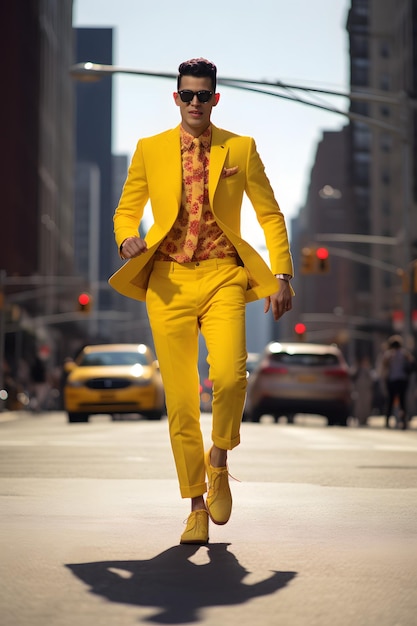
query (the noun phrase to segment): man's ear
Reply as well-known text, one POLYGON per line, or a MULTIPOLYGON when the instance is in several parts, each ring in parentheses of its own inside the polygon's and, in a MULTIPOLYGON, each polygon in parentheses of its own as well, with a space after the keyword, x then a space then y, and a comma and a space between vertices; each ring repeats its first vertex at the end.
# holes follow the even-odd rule
POLYGON ((173 92, 173 97, 176 105, 179 106, 180 104, 180 97, 178 93, 177 92, 173 92))
POLYGON ((216 106, 218 104, 220 97, 220 93, 216 93, 214 94, 215 100, 215 101, 213 105, 214 106, 216 106))

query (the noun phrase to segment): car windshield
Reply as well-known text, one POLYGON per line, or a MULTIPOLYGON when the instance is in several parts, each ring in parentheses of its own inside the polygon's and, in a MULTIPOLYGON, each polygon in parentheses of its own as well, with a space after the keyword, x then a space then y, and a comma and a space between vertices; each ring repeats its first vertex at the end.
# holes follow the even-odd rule
POLYGON ((270 357, 273 362, 287 365, 310 366, 308 367, 333 366, 338 365, 338 359, 336 355, 330 353, 326 354, 318 354, 300 353, 292 354, 284 352, 270 354, 270 357))
POLYGON ((103 352, 87 353, 83 355, 78 365, 82 367, 87 366, 117 366, 121 365, 128 366, 132 366, 136 364, 146 365, 148 364, 146 355, 138 352, 119 352, 113 351, 111 352, 103 352))

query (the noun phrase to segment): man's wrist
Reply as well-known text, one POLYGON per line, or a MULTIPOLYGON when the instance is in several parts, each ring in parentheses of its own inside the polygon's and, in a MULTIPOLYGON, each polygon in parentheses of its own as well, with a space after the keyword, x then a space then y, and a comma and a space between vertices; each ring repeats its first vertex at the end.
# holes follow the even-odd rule
POLYGON ((122 242, 119 247, 119 254, 124 261, 125 259, 125 258, 123 254, 123 247, 127 240, 133 237, 126 237, 122 242))
POLYGON ((292 276, 288 274, 275 274, 275 277, 279 279, 283 280, 289 283, 292 278, 292 276))
POLYGON ((119 247, 119 252, 122 253, 122 249, 125 243, 130 239, 135 238, 134 236, 128 236, 130 237, 126 237, 122 242, 119 247))

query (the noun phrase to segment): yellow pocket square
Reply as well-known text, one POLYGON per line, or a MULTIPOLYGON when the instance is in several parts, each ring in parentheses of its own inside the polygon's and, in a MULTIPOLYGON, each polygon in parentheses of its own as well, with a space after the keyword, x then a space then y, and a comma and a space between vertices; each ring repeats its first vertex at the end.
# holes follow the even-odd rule
POLYGON ((221 176, 222 178, 226 178, 231 176, 237 173, 238 169, 239 169, 238 166, 234 166, 236 167, 226 168, 224 168, 221 176))

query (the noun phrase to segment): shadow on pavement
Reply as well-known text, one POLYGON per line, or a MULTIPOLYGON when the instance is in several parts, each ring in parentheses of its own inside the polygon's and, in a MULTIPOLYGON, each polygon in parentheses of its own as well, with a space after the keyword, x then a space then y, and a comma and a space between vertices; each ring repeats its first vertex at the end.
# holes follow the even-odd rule
POLYGON ((170 548, 150 560, 108 561, 66 565, 75 576, 91 587, 90 592, 103 597, 112 602, 148 607, 155 607, 159 611, 145 621, 158 624, 178 624, 191 623, 202 619, 200 613, 201 609, 212 606, 229 606, 242 604, 254 598, 275 593, 286 586, 298 573, 273 571, 270 577, 253 584, 246 584, 242 581, 250 572, 244 568, 228 549, 229 544, 219 543, 202 548, 194 545, 181 545, 170 548), (203 564, 195 564, 189 559, 200 549, 207 550, 209 561, 203 564))

